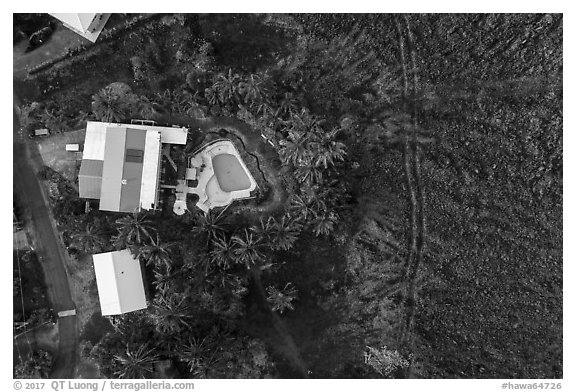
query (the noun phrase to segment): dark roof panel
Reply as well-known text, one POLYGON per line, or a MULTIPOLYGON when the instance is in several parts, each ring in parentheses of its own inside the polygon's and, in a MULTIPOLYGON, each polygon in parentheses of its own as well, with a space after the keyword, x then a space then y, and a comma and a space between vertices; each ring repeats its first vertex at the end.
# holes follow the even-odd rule
POLYGON ((126 149, 144 150, 145 145, 146 141, 146 131, 142 129, 136 129, 126 128, 126 149))
POLYGON ((146 130, 126 128, 126 142, 125 146, 126 150, 125 161, 123 167, 122 178, 123 182, 121 190, 120 205, 119 210, 122 212, 132 212, 140 210, 140 196, 142 179, 144 150, 146 141, 146 130))
POLYGON ((140 197, 142 178, 143 164, 134 162, 126 161, 123 168, 123 182, 121 190, 120 204, 119 211, 124 212, 132 212, 140 210, 140 197))

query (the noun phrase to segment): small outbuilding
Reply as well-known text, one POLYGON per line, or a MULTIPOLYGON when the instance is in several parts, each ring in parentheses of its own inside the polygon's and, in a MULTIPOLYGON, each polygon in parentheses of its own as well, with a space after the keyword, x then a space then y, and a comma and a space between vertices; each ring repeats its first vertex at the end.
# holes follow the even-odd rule
POLYGON ((146 308, 147 306, 140 263, 127 248, 126 250, 97 254, 92 255, 102 315, 118 315, 146 308))
POLYGON ((36 129, 34 132, 34 136, 48 136, 49 134, 49 130, 45 128, 41 128, 43 129, 36 129))
POLYGON ((79 152, 80 150, 80 145, 78 144, 66 144, 65 149, 70 152, 79 152))

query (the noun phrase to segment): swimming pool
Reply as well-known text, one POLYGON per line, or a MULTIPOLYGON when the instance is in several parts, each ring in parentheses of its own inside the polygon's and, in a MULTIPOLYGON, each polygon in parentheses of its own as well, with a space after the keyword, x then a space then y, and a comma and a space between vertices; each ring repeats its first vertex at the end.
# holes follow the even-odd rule
POLYGON ((220 186, 223 191, 228 192, 243 190, 250 188, 251 184, 250 179, 236 156, 226 153, 219 154, 212 157, 212 163, 214 172, 220 186))
POLYGON ((195 184, 187 187, 187 193, 198 195, 197 207, 206 212, 215 207, 222 207, 227 206, 234 201, 254 197, 252 193, 257 187, 256 182, 232 141, 227 139, 220 139, 206 145, 192 156, 189 161, 189 173, 191 178, 195 178, 195 184))

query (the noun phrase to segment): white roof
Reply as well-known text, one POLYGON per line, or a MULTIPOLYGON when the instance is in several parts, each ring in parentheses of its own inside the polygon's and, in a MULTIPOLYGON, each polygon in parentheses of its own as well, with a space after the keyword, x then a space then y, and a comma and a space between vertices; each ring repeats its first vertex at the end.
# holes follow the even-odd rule
POLYGON ((168 127, 154 127, 157 128, 161 128, 159 130, 161 134, 161 142, 167 144, 176 144, 185 145, 187 140, 188 129, 184 128, 168 127))
POLYGON ((152 209, 152 205, 156 205, 156 200, 160 163, 160 147, 161 135, 155 131, 147 131, 146 136, 145 147, 143 157, 143 166, 140 195, 140 204, 141 208, 148 210, 152 209))
POLYGON ((99 122, 87 121, 84 148, 84 154, 82 158, 92 160, 104 160, 105 147, 106 135, 106 125, 101 124, 108 124, 99 122))
POLYGON ((51 13, 52 16, 62 21, 65 26, 91 42, 96 42, 111 14, 93 13, 51 13))
POLYGON ((94 19, 98 14, 96 13, 51 13, 51 15, 73 28, 82 32, 86 32, 94 19))
POLYGON ((190 168, 187 168, 186 171, 186 179, 195 180, 197 179, 197 169, 194 167, 190 168))
POLYGON ((79 151, 79 147, 80 148, 79 144, 66 144, 66 151, 79 151))
POLYGON ((183 127, 181 128, 134 124, 126 124, 102 122, 88 121, 86 129, 86 139, 84 149, 84 153, 87 159, 104 160, 104 149, 106 130, 108 128, 121 128, 140 129, 159 132, 161 136, 161 143, 166 144, 176 144, 185 145, 187 140, 188 129, 183 127), (87 157, 87 151, 90 151, 87 157))
POLYGON ((146 308, 147 307, 140 265, 139 261, 134 258, 128 249, 120 251, 97 254, 92 256, 94 265, 102 315, 116 315, 146 308))

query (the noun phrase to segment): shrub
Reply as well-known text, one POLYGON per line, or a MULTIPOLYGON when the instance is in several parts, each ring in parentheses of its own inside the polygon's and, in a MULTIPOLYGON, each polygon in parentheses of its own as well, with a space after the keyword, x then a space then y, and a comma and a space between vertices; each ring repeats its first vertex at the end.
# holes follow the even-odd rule
POLYGON ((389 376, 393 372, 398 369, 409 367, 409 362, 396 350, 391 350, 384 346, 379 349, 367 346, 367 350, 364 354, 364 359, 365 363, 376 371, 376 372, 385 377, 389 376))

